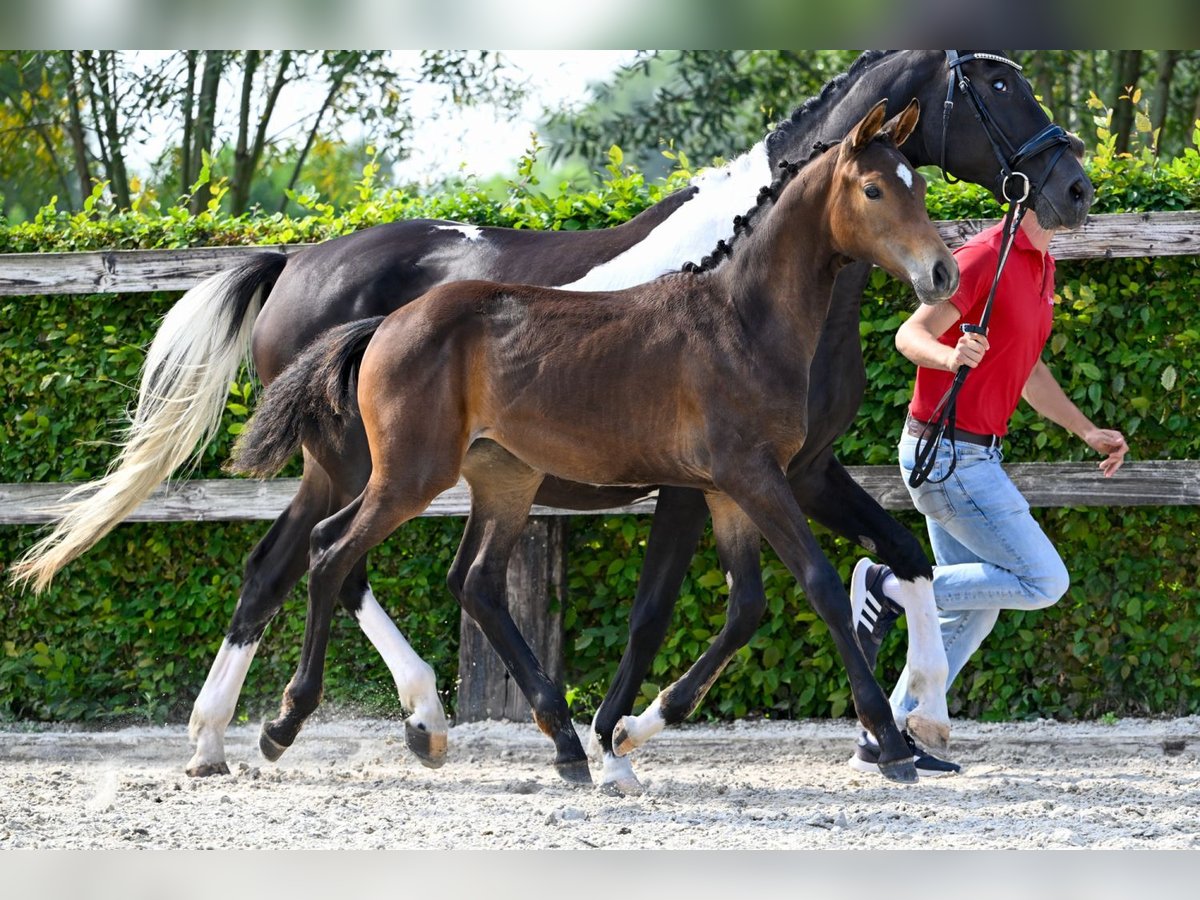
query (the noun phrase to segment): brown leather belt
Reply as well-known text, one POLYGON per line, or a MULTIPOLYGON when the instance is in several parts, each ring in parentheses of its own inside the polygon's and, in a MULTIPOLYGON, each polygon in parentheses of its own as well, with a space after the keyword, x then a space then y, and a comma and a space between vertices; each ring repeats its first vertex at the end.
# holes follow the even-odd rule
MULTIPOLYGON (((957 428, 946 430, 945 437, 952 437, 957 442, 962 442, 992 448, 1001 446, 1002 438, 996 435, 980 434, 957 428)), ((915 437, 921 437, 928 427, 932 432, 932 426, 920 420, 916 419, 910 415, 906 418, 905 429, 908 434, 915 437)))

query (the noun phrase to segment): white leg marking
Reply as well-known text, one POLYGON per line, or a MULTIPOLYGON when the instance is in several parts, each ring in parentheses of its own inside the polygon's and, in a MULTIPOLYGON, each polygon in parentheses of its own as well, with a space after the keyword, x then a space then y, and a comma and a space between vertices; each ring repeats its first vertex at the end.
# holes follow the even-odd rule
POLYGON ((948 665, 935 604, 932 583, 929 579, 919 578, 909 582, 897 580, 898 587, 888 594, 904 608, 908 626, 909 642, 907 659, 910 675, 909 690, 917 700, 917 706, 906 715, 897 711, 897 722, 902 728, 906 724, 923 743, 936 748, 945 747, 949 737, 949 717, 946 702, 946 688, 948 665))
POLYGON ((187 767, 189 773, 207 766, 220 766, 225 764, 225 754, 223 742, 225 731, 234 714, 241 689, 259 642, 236 646, 226 639, 222 644, 193 708, 189 723, 189 736, 197 748, 187 767))
POLYGON ((765 142, 761 142, 722 168, 709 170, 694 178, 691 184, 699 189, 695 196, 680 207, 640 242, 616 257, 598 266, 579 279, 561 287, 577 290, 600 290, 624 288, 651 280, 690 261, 697 263, 714 249, 718 240, 732 237, 734 216, 745 214, 755 204, 759 189, 771 183, 773 177, 765 142))
POLYGON ((624 755, 634 749, 643 745, 651 738, 663 730, 666 724, 661 712, 661 693, 643 713, 637 716, 624 716, 618 726, 618 730, 624 730, 624 735, 618 744, 614 739, 614 750, 620 755, 624 755))
POLYGON ((599 781, 597 786, 600 791, 607 793, 615 792, 625 796, 637 796, 643 794, 643 788, 634 771, 630 759, 626 757, 619 757, 612 753, 604 753, 603 758, 603 765, 599 781))
POLYGON ((430 665, 417 655, 376 599, 368 585, 357 616, 359 626, 383 658, 394 679, 401 705, 412 714, 412 725, 425 727, 429 732, 444 734, 448 728, 440 699, 437 694, 435 673, 430 665))

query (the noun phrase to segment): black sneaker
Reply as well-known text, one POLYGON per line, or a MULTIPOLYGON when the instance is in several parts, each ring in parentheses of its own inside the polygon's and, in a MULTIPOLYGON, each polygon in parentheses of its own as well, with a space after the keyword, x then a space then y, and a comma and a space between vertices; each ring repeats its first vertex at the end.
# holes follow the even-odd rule
MULTIPOLYGON (((901 733, 913 753, 915 766, 920 778, 935 778, 961 773, 961 765, 938 758, 917 745, 906 729, 901 733)), ((881 751, 870 734, 865 729, 860 732, 855 752, 848 762, 849 766, 856 771, 869 774, 880 774, 878 762, 881 751)))
POLYGON ((858 561, 852 574, 850 592, 853 622, 859 642, 870 669, 874 670, 881 645, 886 636, 903 612, 903 608, 883 592, 882 584, 891 571, 887 566, 873 563, 870 559, 864 557, 858 561))

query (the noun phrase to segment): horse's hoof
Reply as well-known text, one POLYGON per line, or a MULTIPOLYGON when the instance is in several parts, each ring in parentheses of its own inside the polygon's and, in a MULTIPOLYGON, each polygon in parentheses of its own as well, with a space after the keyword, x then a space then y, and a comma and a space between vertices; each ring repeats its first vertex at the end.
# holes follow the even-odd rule
POLYGON ((189 777, 200 778, 221 775, 230 775, 230 770, 226 762, 221 761, 213 763, 205 763, 190 765, 184 770, 189 777))
POLYGON ((888 780, 899 783, 910 784, 917 783, 919 779, 914 760, 911 756, 904 759, 888 762, 879 761, 878 765, 880 773, 888 780))
POLYGON ((273 762, 277 761, 282 755, 288 746, 279 743, 271 737, 268 730, 271 723, 264 723, 260 736, 259 747, 262 754, 268 761, 273 762))
POLYGON ((606 754, 598 790, 608 796, 617 797, 640 796, 644 790, 634 771, 628 758, 618 757, 612 754, 606 754))
POLYGON ((414 725, 410 719, 405 721, 405 738, 407 746, 424 766, 435 769, 440 767, 445 763, 447 752, 447 736, 444 732, 436 733, 428 731, 423 725, 414 725))
POLYGON ((618 756, 624 756, 633 751, 637 746, 630 734, 626 723, 632 722, 632 717, 624 716, 618 723, 613 732, 613 752, 618 756))
POLYGON ((571 784, 589 786, 593 784, 588 759, 575 759, 555 762, 556 771, 561 779, 571 784))
POLYGON ((932 750, 943 751, 949 747, 950 725, 945 721, 939 721, 925 717, 918 711, 913 711, 908 714, 906 721, 906 728, 918 743, 932 750))

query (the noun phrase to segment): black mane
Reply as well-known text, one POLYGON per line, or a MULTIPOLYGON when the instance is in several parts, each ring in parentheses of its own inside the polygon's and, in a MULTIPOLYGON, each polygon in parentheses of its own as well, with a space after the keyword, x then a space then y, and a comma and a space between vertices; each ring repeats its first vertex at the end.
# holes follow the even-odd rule
POLYGON ((882 59, 899 51, 886 51, 870 50, 862 53, 851 65, 847 71, 836 76, 824 85, 820 94, 805 101, 794 110, 789 117, 775 127, 766 137, 765 141, 768 152, 776 149, 776 145, 790 137, 799 127, 802 119, 831 102, 834 95, 840 93, 843 88, 857 80, 862 71, 882 59))

